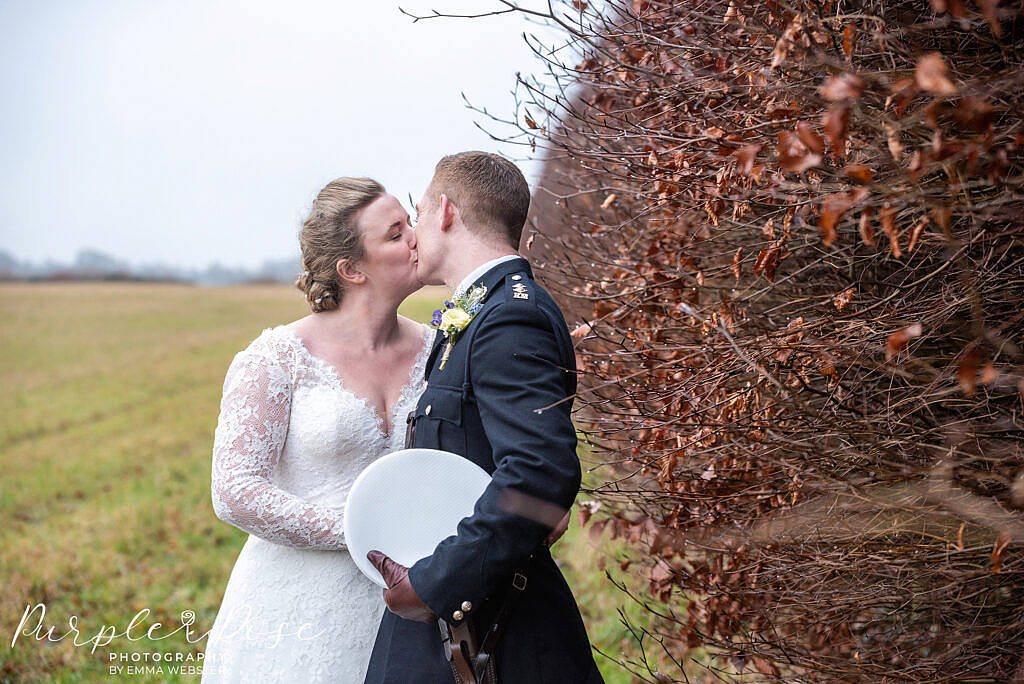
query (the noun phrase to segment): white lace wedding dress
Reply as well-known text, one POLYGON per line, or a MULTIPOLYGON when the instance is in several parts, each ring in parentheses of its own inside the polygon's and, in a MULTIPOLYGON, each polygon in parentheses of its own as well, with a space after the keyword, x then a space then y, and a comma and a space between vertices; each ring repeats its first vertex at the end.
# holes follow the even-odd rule
POLYGON ((344 387, 333 365, 309 353, 299 338, 284 326, 265 329, 247 348, 235 356, 226 375, 213 449, 212 500, 218 517, 250 533, 234 566, 206 646, 202 682, 363 682, 384 605, 381 588, 362 576, 348 553, 343 533, 344 506, 350 486, 359 473, 381 455, 403 448, 406 429, 405 416, 413 407, 422 389, 424 366, 436 331, 423 324, 423 347, 390 417, 391 435, 384 434, 384 422, 376 410, 344 387))

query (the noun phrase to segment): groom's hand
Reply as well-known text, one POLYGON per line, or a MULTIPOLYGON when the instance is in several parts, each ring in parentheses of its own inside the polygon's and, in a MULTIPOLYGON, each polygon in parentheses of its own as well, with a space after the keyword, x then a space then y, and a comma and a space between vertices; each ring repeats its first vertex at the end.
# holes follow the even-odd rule
POLYGON ((571 509, 565 513, 565 514, 556 526, 544 541, 544 545, 550 548, 567 530, 570 520, 571 509))
POLYGON ((399 564, 378 550, 371 550, 366 557, 381 574, 387 586, 384 592, 384 599, 389 609, 396 614, 405 619, 428 623, 435 622, 438 618, 417 595, 408 578, 408 568, 399 564))

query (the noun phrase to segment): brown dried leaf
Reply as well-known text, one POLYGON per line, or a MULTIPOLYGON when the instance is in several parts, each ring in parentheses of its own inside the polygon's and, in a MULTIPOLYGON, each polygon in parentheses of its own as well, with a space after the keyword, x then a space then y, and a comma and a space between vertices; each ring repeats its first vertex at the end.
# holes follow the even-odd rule
POLYGON ((998 18, 998 0, 978 0, 978 4, 984 17, 989 24, 995 37, 1000 37, 1002 33, 998 18))
POLYGON ((897 211, 892 205, 890 201, 886 201, 878 214, 883 230, 889 238, 892 253, 895 258, 900 258, 902 254, 899 244, 898 233, 895 223, 895 219, 897 211))
POLYGON ((743 249, 741 245, 737 250, 732 260, 731 267, 732 272, 738 282, 740 280, 742 272, 742 255, 743 249))
POLYGON ((962 391, 967 396, 972 396, 976 390, 976 381, 979 362, 981 358, 981 354, 980 350, 976 348, 972 348, 963 358, 958 365, 957 379, 962 391))
POLYGON ((931 218, 937 223, 944 232, 948 234, 949 223, 952 215, 952 209, 949 207, 935 207, 930 212, 931 218))
POLYGON ((592 324, 585 321, 578 325, 571 331, 570 336, 577 339, 581 339, 591 332, 592 328, 592 324))
POLYGON ((918 86, 925 90, 942 95, 951 95, 957 93, 957 88, 949 78, 947 66, 940 53, 933 52, 924 56, 918 61, 915 71, 915 79, 918 86))
POLYGON ((859 164, 850 164, 844 170, 845 174, 852 179, 860 183, 867 184, 873 180, 873 170, 865 165, 859 164))
POLYGON ((863 94, 864 84, 863 80, 853 74, 847 73, 843 73, 837 76, 832 76, 828 77, 823 85, 820 89, 822 96, 831 101, 837 101, 849 99, 857 99, 863 94))
POLYGON ((912 253, 920 236, 931 220, 927 217, 923 217, 914 227, 911 231, 907 248, 908 253, 912 253))
POLYGON ((835 227, 838 222, 847 211, 865 199, 870 194, 866 188, 858 187, 846 192, 832 194, 823 199, 819 225, 823 233, 824 244, 828 247, 838 236, 835 227))
POLYGON ((902 117, 913 100, 919 89, 914 79, 908 78, 900 78, 890 85, 890 90, 892 94, 888 96, 885 103, 885 107, 888 108, 889 104, 894 101, 896 102, 895 113, 897 117, 902 117))
POLYGON ((905 148, 900 141, 898 129, 893 124, 886 123, 885 128, 887 135, 887 145, 893 160, 899 162, 905 148))
POLYGON ((836 368, 832 356, 824 351, 822 351, 817 354, 818 368, 823 375, 829 376, 836 375, 836 368))
POLYGON ((585 527, 597 507, 590 505, 598 502, 586 501, 581 501, 577 511, 577 518, 579 527, 581 528, 585 527))
POLYGON ((989 361, 982 367, 980 375, 980 383, 986 385, 994 383, 999 378, 999 371, 994 366, 993 362, 989 361))
POLYGON ((735 151, 734 155, 737 159, 740 172, 744 175, 750 175, 757 155, 763 147, 759 144, 747 145, 735 151))
POLYGON ((870 220, 874 213, 874 208, 869 206, 863 209, 860 216, 858 229, 862 241, 867 245, 871 247, 876 246, 875 233, 870 220))
POLYGON ((820 163, 822 159, 820 155, 809 151, 797 135, 786 131, 779 133, 779 143, 777 147, 778 160, 781 167, 786 171, 800 174, 820 163))
POLYGON ((782 247, 774 246, 761 250, 756 259, 753 269, 754 276, 763 273, 766 279, 773 281, 776 268, 779 263, 782 259, 783 254, 782 247))
POLYGON ((850 287, 835 296, 833 300, 834 305, 838 311, 842 312, 847 305, 848 305, 852 298, 855 289, 854 287, 850 287))
POLYGON ((756 670, 761 674, 775 677, 779 677, 779 671, 775 665, 766 659, 759 656, 755 656, 752 661, 756 670))
POLYGON ((775 69, 783 63, 787 57, 794 38, 799 31, 802 25, 802 15, 797 14, 776 42, 774 47, 771 65, 771 69, 775 69))
POLYGON ((831 106, 823 116, 822 121, 826 136, 832 148, 833 154, 838 157, 845 157, 846 149, 846 139, 850 117, 850 106, 846 103, 836 103, 831 106))
POLYGON ((925 166, 927 160, 926 155, 921 149, 916 149, 912 154, 907 169, 908 175, 912 180, 916 182, 925 166))
POLYGON ((600 208, 605 209, 609 207, 615 201, 617 197, 615 193, 610 193, 604 200, 600 206, 600 208))
POLYGON ((856 36, 857 32, 856 25, 852 23, 848 23, 844 28, 842 34, 842 45, 844 53, 849 60, 852 56, 856 42, 856 36))
POLYGON ((1006 532, 1000 532, 995 541, 993 549, 990 558, 992 565, 992 572, 997 573, 1001 571, 1001 569, 1004 553, 1011 539, 1011 538, 1006 532))
POLYGON ((813 152, 820 154, 824 151, 825 147, 823 139, 814 131, 808 123, 804 121, 800 121, 796 125, 797 136, 804 145, 813 152))
POLYGON ((890 360, 906 347, 909 340, 921 335, 923 331, 921 324, 915 323, 893 333, 888 337, 886 347, 886 361, 890 360))
POLYGON ((725 131, 717 126, 712 126, 704 129, 704 135, 710 138, 715 139, 719 139, 725 135, 725 131))
POLYGON ((984 132, 995 118, 995 111, 993 106, 981 98, 970 96, 964 98, 956 107, 953 112, 953 116, 959 125, 976 132, 984 132))

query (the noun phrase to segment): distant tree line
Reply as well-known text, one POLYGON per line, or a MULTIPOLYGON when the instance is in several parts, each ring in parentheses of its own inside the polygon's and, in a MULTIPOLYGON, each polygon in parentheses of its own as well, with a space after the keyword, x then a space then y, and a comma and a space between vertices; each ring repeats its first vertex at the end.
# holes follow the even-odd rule
POLYGON ((301 269, 298 256, 289 259, 266 260, 258 268, 231 267, 215 262, 203 268, 189 268, 161 263, 151 263, 133 264, 101 251, 93 249, 81 249, 69 264, 50 260, 38 263, 18 259, 8 252, 0 249, 0 280, 13 281, 51 281, 74 280, 101 281, 154 281, 222 285, 253 283, 293 283, 301 269))

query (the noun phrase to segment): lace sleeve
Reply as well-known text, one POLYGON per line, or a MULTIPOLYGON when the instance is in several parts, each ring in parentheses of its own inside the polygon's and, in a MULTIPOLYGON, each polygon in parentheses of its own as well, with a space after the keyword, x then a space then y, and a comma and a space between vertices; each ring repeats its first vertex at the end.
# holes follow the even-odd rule
POLYGON ((346 549, 343 531, 343 508, 317 505, 299 498, 276 486, 271 480, 287 436, 290 414, 292 383, 287 350, 254 344, 234 357, 226 375, 214 442, 211 487, 213 507, 218 518, 265 540, 288 546, 316 549, 346 549))

